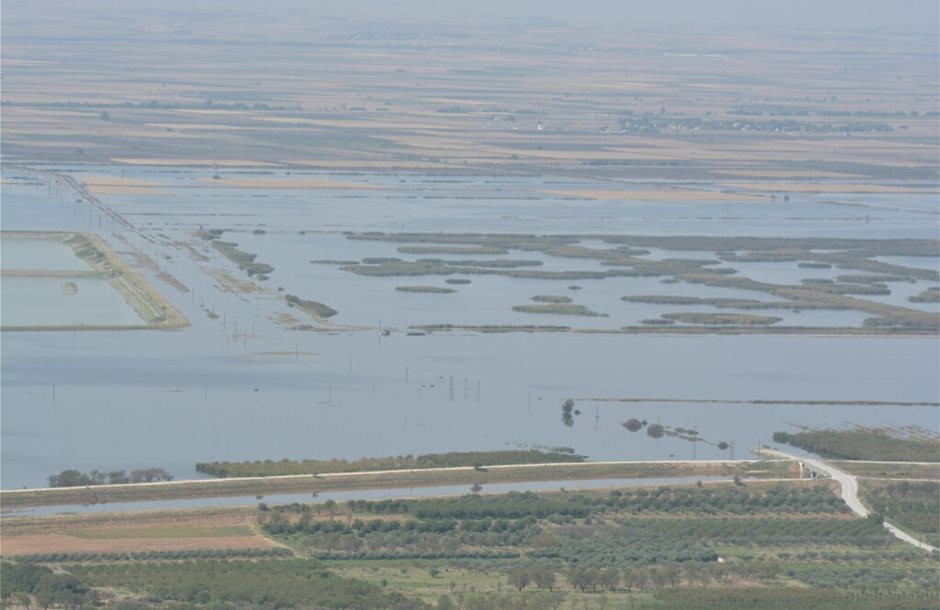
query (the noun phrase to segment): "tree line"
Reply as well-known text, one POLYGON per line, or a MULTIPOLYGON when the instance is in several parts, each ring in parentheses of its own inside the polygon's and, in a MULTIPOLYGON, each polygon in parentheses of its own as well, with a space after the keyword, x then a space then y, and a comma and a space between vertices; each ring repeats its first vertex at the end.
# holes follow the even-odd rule
POLYGON ((131 470, 129 474, 124 470, 102 471, 92 469, 87 474, 74 469, 66 469, 57 474, 50 475, 47 479, 50 487, 83 487, 88 486, 171 481, 174 477, 162 468, 148 468, 131 470))

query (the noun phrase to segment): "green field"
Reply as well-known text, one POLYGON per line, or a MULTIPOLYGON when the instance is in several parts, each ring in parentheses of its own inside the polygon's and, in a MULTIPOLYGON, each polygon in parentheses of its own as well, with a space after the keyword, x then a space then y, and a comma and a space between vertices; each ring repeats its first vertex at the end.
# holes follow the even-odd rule
MULTIPOLYGON (((333 502, 279 506, 260 504, 254 512, 255 527, 287 548, 118 553, 51 553, 21 556, 2 565, 4 607, 29 605, 183 609, 290 608, 348 608, 508 610, 554 608, 559 610, 653 608, 788 608, 794 599, 810 608, 932 608, 940 601, 936 559, 893 538, 875 519, 856 519, 828 485, 808 481, 788 483, 733 483, 622 489, 574 493, 517 493, 425 499, 333 502)), ((139 536, 142 529, 124 526, 98 532, 97 537, 139 536)), ((42 528, 42 518, 32 520, 25 527, 42 528)))

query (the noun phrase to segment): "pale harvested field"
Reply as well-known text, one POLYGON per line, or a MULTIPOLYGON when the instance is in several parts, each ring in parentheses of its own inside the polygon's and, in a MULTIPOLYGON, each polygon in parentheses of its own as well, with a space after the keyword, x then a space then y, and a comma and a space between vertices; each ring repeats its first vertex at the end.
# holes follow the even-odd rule
POLYGON ((441 163, 414 161, 407 160, 397 161, 371 160, 345 160, 327 159, 319 160, 311 159, 309 160, 299 160, 281 161, 282 164, 288 164, 296 166, 319 168, 354 169, 397 169, 401 168, 414 169, 437 169, 441 167, 441 163))
POLYGON ((413 121, 396 122, 384 120, 376 120, 373 115, 364 114, 360 119, 310 119, 287 117, 263 117, 258 120, 269 122, 292 125, 303 125, 339 128, 366 128, 371 129, 406 130, 434 130, 453 129, 453 126, 427 123, 417 123, 413 121))
POLYGON ((243 117, 252 116, 252 112, 245 110, 217 109, 176 109, 175 112, 179 113, 200 115, 221 116, 239 116, 243 117))
POLYGON ((193 159, 195 158, 181 159, 141 158, 131 158, 123 157, 109 159, 115 163, 130 165, 157 166, 188 166, 201 167, 208 166, 231 167, 272 167, 277 165, 275 163, 247 160, 237 160, 228 159, 224 160, 204 159, 193 159))
POLYGON ((220 123, 148 123, 143 126, 160 129, 169 129, 177 131, 196 130, 203 131, 207 130, 214 131, 248 131, 258 129, 249 126, 235 125, 220 123))
POLYGON ((90 553, 269 548, 278 545, 259 534, 254 523, 252 511, 236 509, 172 511, 97 515, 77 515, 42 517, 10 517, 3 520, 3 534, 0 540, 0 552, 5 556, 56 553, 90 553))
POLYGON ((82 182, 89 187, 114 187, 118 186, 133 187, 158 187, 163 185, 151 181, 113 176, 87 176, 82 178, 82 182))
MULTIPOLYGON (((429 30, 425 46, 403 44, 387 32, 363 39, 357 25, 311 19, 315 11, 269 6, 211 22, 207 38, 135 38, 117 13, 94 19, 80 15, 74 25, 120 42, 121 62, 104 48, 63 39, 40 11, 9 11, 4 47, 4 129, 5 158, 57 162, 194 167, 310 167, 328 169, 457 171, 482 175, 495 171, 601 179, 706 180, 711 175, 759 182, 864 181, 883 186, 936 180, 936 138, 937 64, 934 38, 873 32, 806 37, 787 30, 636 31, 625 37, 619 28, 530 27, 511 33, 484 28, 471 40, 429 30), (288 48, 245 45, 233 50, 210 42, 257 31, 258 22, 273 26, 288 48), (569 52, 587 39, 610 53, 569 52), (186 57, 186 79, 179 79, 179 63, 167 57, 186 57), (299 50, 312 39, 321 41, 315 54, 299 50), (704 122, 701 128, 689 127, 696 117, 704 122)), ((270 188, 299 188, 265 183, 270 188)))
POLYGON ((289 178, 282 179, 278 178, 230 178, 218 180, 205 178, 201 180, 222 187, 249 188, 295 189, 374 189, 379 187, 370 184, 325 180, 289 178))
POLYGON ((626 190, 545 190, 541 192, 546 194, 589 199, 606 200, 632 200, 667 201, 754 201, 764 199, 764 196, 756 195, 748 195, 701 190, 666 189, 662 190, 626 190))
POLYGON ((750 178, 804 179, 832 179, 863 178, 864 176, 849 173, 833 172, 786 170, 776 170, 768 169, 766 170, 717 170, 713 171, 714 174, 750 178))
POLYGON ((101 186, 97 187, 88 187, 89 194, 98 195, 153 195, 172 196, 175 194, 159 189, 144 187, 116 186, 101 186))
MULTIPOLYGON (((80 140, 64 140, 56 142, 31 143, 31 145, 38 149, 55 151, 60 150, 68 151, 80 148, 87 151, 94 149, 103 149, 104 146, 95 144, 80 140)), ((17 138, 4 134, 3 141, 5 145, 11 143, 22 143, 27 141, 27 138, 17 138)))
POLYGON ((160 188, 159 184, 147 181, 113 176, 87 176, 81 180, 90 194, 97 195, 135 195, 152 194, 169 195, 172 194, 160 188))
POLYGON ((893 193, 930 194, 939 192, 937 188, 926 188, 871 184, 850 184, 806 183, 778 182, 774 183, 754 182, 735 182, 718 185, 727 188, 735 188, 760 191, 781 191, 815 193, 893 193))

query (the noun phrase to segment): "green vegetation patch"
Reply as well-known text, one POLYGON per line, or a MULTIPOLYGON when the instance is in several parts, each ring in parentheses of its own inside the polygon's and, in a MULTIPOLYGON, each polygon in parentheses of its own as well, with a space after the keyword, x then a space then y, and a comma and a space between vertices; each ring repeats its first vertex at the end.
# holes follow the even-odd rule
POLYGON ((866 328, 876 329, 880 331, 888 331, 909 330, 933 332, 940 330, 940 314, 934 314, 923 312, 918 312, 917 315, 908 315, 904 316, 892 315, 874 317, 865 319, 862 325, 866 328))
POLYGON ((538 295, 531 297, 531 301, 542 303, 548 303, 565 304, 572 303, 573 299, 569 297, 565 296, 547 295, 538 295))
POLYGON ((906 598, 893 596, 882 598, 876 596, 833 590, 803 589, 775 586, 771 587, 736 587, 673 589, 656 592, 652 601, 639 601, 635 607, 640 609, 651 608, 677 610, 790 610, 804 608, 815 610, 843 610, 850 608, 861 610, 925 610, 936 606, 937 595, 929 590, 906 598))
POLYGON ((95 602, 97 597, 86 584, 71 574, 54 573, 49 567, 27 563, 3 562, 0 566, 0 589, 5 608, 9 602, 14 600, 28 608, 32 603, 32 597, 36 598, 38 604, 45 608, 55 605, 62 605, 66 607, 80 607, 87 603, 95 602))
POLYGON ((718 555, 716 551, 687 536, 664 536, 636 521, 628 524, 591 526, 572 526, 554 529, 552 544, 531 554, 534 558, 602 567, 632 563, 650 564, 693 561, 702 562, 717 561, 718 555))
POLYGON ((73 565, 68 568, 76 580, 94 587, 121 587, 141 592, 147 603, 178 603, 205 606, 212 604, 239 604, 245 607, 298 608, 320 607, 325 608, 379 608, 397 610, 428 608, 425 604, 406 598, 399 593, 385 593, 381 587, 359 580, 337 577, 316 561, 287 559, 253 561, 201 561, 195 566, 188 563, 156 563, 150 562, 103 565, 73 565))
POLYGON ((782 321, 782 318, 771 316, 762 316, 750 314, 712 313, 689 312, 682 312, 678 313, 662 314, 663 319, 676 321, 684 323, 710 325, 740 325, 744 326, 765 325, 771 325, 782 321))
POLYGON ((940 287, 930 287, 918 294, 908 297, 908 301, 915 303, 940 303, 940 287))
POLYGON ((583 305, 566 303, 549 303, 545 304, 525 305, 518 305, 511 308, 515 312, 541 314, 572 315, 594 317, 607 317, 607 314, 600 313, 592 310, 583 305))
POLYGON ((792 310, 805 309, 846 309, 846 307, 830 303, 807 301, 762 301, 754 299, 697 297, 670 295, 636 295, 620 297, 623 301, 628 302, 675 305, 707 305, 720 308, 752 310, 759 309, 765 310, 770 309, 788 309, 792 310))
POLYGON ((940 486, 940 482, 923 482, 905 481, 893 482, 869 480, 862 480, 861 489, 863 499, 872 511, 882 516, 893 524, 922 539, 933 546, 940 547, 940 486))
POLYGON ((257 255, 238 249, 238 244, 233 242, 229 242, 211 239, 212 246, 222 254, 226 258, 233 262, 249 276, 259 276, 259 279, 263 279, 275 269, 269 264, 255 262, 257 255))
MULTIPOLYGON (((823 546, 862 541, 865 545, 886 546, 892 541, 891 535, 873 519, 846 519, 838 516, 830 517, 815 516, 811 518, 785 518, 763 517, 758 519, 750 518, 706 517, 695 519, 665 519, 651 518, 626 522, 630 524, 640 526, 657 535, 667 537, 687 537, 700 540, 712 540, 747 546, 778 546, 782 543, 788 545, 823 546)), ((822 512, 826 507, 807 503, 806 509, 813 512, 822 512)))
POLYGON ((897 541, 875 521, 854 518, 826 485, 751 484, 581 492, 529 493, 402 500, 332 502, 316 505, 295 504, 259 510, 258 517, 263 530, 301 552, 328 561, 330 566, 441 603, 446 608, 463 607, 485 609, 546 608, 548 589, 562 608, 579 608, 604 598, 603 608, 662 607, 666 599, 688 599, 691 608, 696 595, 708 590, 718 592, 704 607, 761 607, 746 604, 765 599, 781 601, 796 599, 833 599, 854 608, 908 607, 903 600, 937 600, 936 562, 897 541), (719 605, 731 593, 732 604, 719 605), (464 583, 475 586, 471 597, 464 583))
POLYGON ((225 462, 197 463, 196 471, 224 478, 232 477, 272 476, 306 474, 317 474, 456 467, 551 463, 580 463, 586 460, 586 456, 575 454, 572 448, 556 448, 550 451, 534 450, 518 450, 438 453, 415 456, 411 455, 375 458, 364 458, 353 461, 332 459, 328 460, 225 462))
POLYGON ((513 492, 504 495, 484 496, 470 495, 459 498, 443 498, 412 500, 386 500, 351 504, 359 509, 375 514, 408 514, 420 518, 446 519, 451 518, 510 518, 517 519, 527 517, 546 518, 553 516, 583 518, 593 514, 626 512, 639 515, 649 513, 750 515, 794 512, 828 514, 847 514, 848 510, 843 501, 824 486, 802 487, 777 485, 769 487, 730 486, 710 487, 660 487, 653 489, 617 490, 605 496, 587 493, 563 494, 537 494, 533 492, 513 492))
POLYGON ((92 470, 86 474, 74 469, 67 469, 48 477, 49 487, 83 487, 99 485, 106 485, 171 481, 174 477, 162 468, 151 467, 131 470, 129 474, 123 470, 105 471, 92 470))
POLYGON ((307 300, 302 299, 294 295, 288 294, 284 297, 289 307, 296 307, 304 311, 313 317, 318 318, 328 318, 338 314, 337 310, 317 301, 307 300))
POLYGON ((832 461, 833 465, 847 472, 861 477, 890 478, 928 479, 940 481, 940 462, 929 463, 907 462, 865 462, 845 460, 832 461))
POLYGON ((485 333, 535 332, 566 332, 571 330, 571 327, 566 326, 548 325, 471 325, 449 324, 433 324, 429 325, 417 325, 409 327, 418 331, 431 332, 467 331, 485 333))
POLYGON ((841 514, 841 501, 825 488, 786 489, 779 486, 753 492, 727 486, 723 488, 674 490, 669 488, 631 493, 616 491, 606 494, 558 494, 510 493, 505 495, 415 500, 349 501, 344 507, 330 501, 320 505, 297 504, 260 510, 257 517, 264 531, 324 560, 449 559, 517 559, 524 555, 545 565, 606 567, 627 564, 656 564, 666 562, 712 562, 719 558, 713 541, 725 543, 759 532, 775 543, 800 544, 809 541, 819 545, 866 540, 869 545, 884 546, 894 540, 885 530, 868 521, 833 517, 802 517, 802 529, 784 519, 773 520, 773 524, 786 526, 780 533, 747 512, 768 513, 761 507, 773 504, 772 512, 785 514, 803 511, 814 514, 841 514), (723 515, 723 520, 672 517, 655 519, 654 514, 695 514, 695 499, 723 515))
POLYGON ((774 442, 791 445, 829 458, 857 460, 907 461, 940 462, 940 439, 903 436, 885 429, 861 428, 850 430, 808 430, 796 433, 776 432, 772 435, 774 442))
POLYGON ((442 245, 440 246, 401 246, 397 248, 397 251, 403 254, 442 254, 465 255, 487 255, 492 254, 496 255, 507 254, 509 250, 501 247, 483 246, 450 246, 442 245))
POLYGON ((416 293, 443 294, 452 294, 458 292, 455 289, 443 287, 418 285, 419 286, 399 286, 394 289, 399 292, 416 293))

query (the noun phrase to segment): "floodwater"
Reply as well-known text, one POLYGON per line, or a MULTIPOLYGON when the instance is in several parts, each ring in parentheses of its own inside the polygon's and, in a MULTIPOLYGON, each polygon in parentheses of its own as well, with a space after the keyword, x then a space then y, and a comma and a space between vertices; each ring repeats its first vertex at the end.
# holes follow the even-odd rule
POLYGON ((65 243, 53 238, 4 237, 2 241, 2 258, 0 262, 4 271, 17 271, 25 275, 6 275, 2 281, 2 299, 0 303, 0 322, 7 327, 37 326, 42 327, 95 325, 122 326, 141 324, 142 320, 106 279, 71 275, 70 272, 91 271, 91 267, 77 256, 65 243), (43 273, 53 272, 52 276, 28 275, 32 272, 43 273))
POLYGON ((142 324, 142 320, 133 309, 115 290, 107 280, 96 278, 70 277, 5 277, 2 282, 3 286, 2 306, 0 310, 0 319, 4 326, 58 326, 111 325, 116 326, 142 324))
POLYGON ((90 271, 91 267, 75 255, 71 248, 57 239, 45 238, 32 238, 4 237, 0 243, 0 265, 5 270, 11 269, 26 270, 32 269, 53 270, 90 271))
MULTIPOLYGON (((864 207, 834 206, 808 195, 787 203, 575 202, 539 194, 552 186, 533 178, 456 178, 450 183, 415 175, 314 175, 318 179, 368 183, 373 190, 285 190, 217 187, 202 170, 64 167, 77 177, 107 173, 162 183, 169 194, 102 197, 133 229, 37 178, 16 181, 16 170, 4 173, 2 221, 5 230, 78 230, 98 232, 119 254, 138 252, 150 257, 191 291, 181 292, 142 270, 155 287, 191 320, 192 326, 178 331, 22 332, 2 334, 2 487, 42 486, 47 476, 67 468, 108 470, 159 466, 180 478, 196 477, 194 463, 212 460, 338 458, 566 445, 593 459, 729 458, 716 444, 735 441, 738 458, 748 457, 747 448, 793 425, 919 427, 938 431, 937 406, 757 405, 721 403, 733 400, 939 401, 940 348, 935 338, 556 334, 439 334, 408 336, 403 329, 410 324, 554 324, 609 329, 687 307, 624 303, 619 297, 632 293, 765 298, 759 293, 660 283, 659 278, 560 282, 476 276, 449 295, 400 293, 396 285, 446 285, 443 277, 362 278, 310 260, 395 256, 408 260, 443 256, 396 254, 397 243, 349 241, 338 231, 393 231, 874 237, 936 238, 936 224, 924 223, 925 211, 936 210, 936 199, 920 195, 858 197, 864 207), (246 276, 194 235, 200 226, 233 230, 223 236, 276 268, 259 293, 234 291, 208 274, 220 268, 243 280, 246 276), (326 303, 339 311, 328 333, 291 330, 275 322, 277 314, 305 315, 285 305, 285 292, 326 303), (510 308, 540 294, 565 295, 610 317, 590 318, 513 313, 510 308), (707 443, 629 433, 620 423, 632 417, 695 429, 707 443), (572 427, 562 425, 560 403, 570 396, 580 412, 572 427), (689 399, 694 402, 621 403, 592 400, 629 397, 689 399), (379 336, 378 326, 394 329, 390 337, 379 336)), ((765 312, 805 324, 858 325, 861 319, 842 312, 765 312)), ((539 259, 546 268, 592 269, 584 262, 515 251, 495 258, 539 259)), ((820 271, 787 265, 786 277, 820 277, 820 271)), ((746 272, 756 279, 769 264, 761 263, 746 272)))

